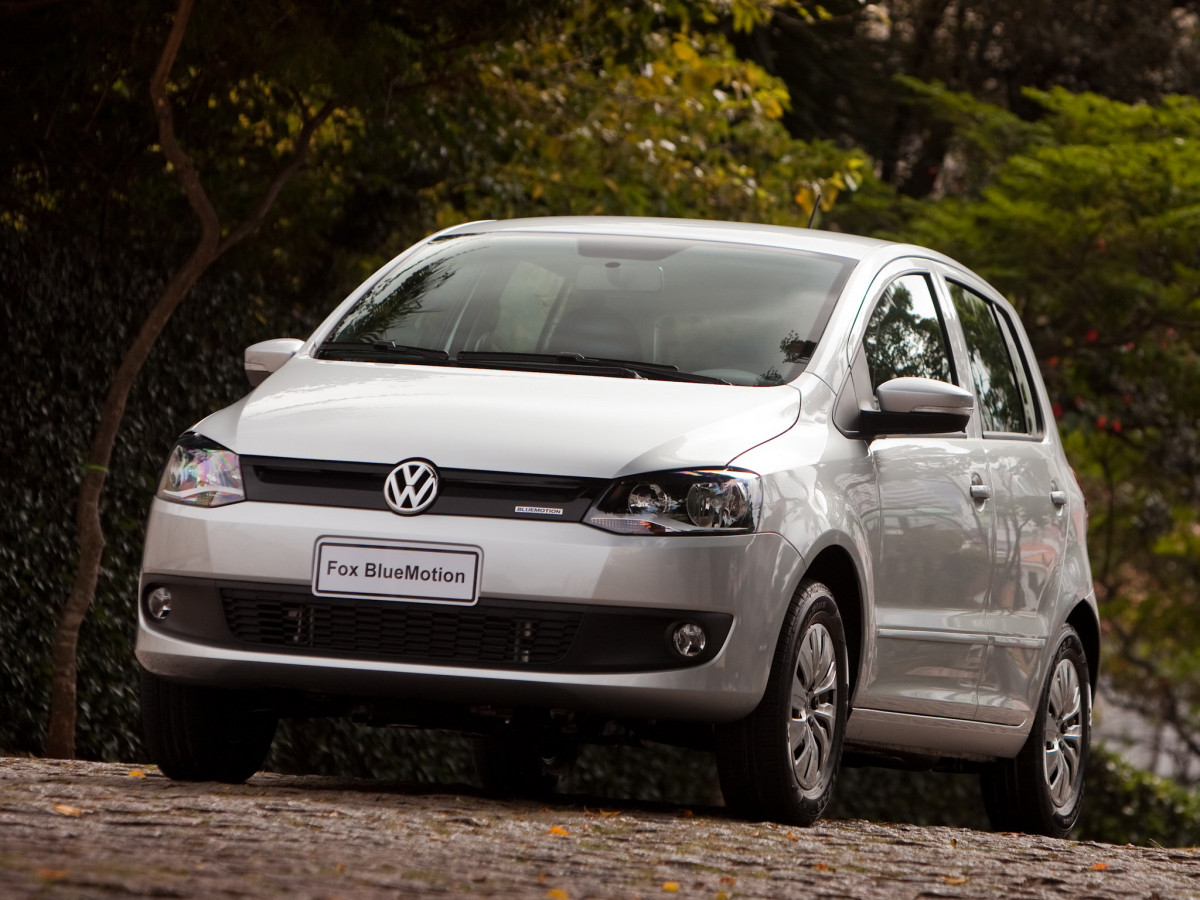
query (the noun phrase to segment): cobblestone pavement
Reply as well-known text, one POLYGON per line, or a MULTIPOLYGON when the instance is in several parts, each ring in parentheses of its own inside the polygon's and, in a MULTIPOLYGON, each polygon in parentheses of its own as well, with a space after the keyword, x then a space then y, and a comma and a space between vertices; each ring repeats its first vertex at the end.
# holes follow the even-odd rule
POLYGON ((0 898, 188 897, 219 898, 358 898, 460 896, 572 899, 592 897, 815 898, 1200 898, 1200 850, 1130 847, 860 821, 827 821, 806 830, 733 820, 720 811, 565 799, 550 804, 491 800, 463 788, 429 788, 368 781, 261 774, 241 786, 173 783, 148 766, 0 758, 0 898))

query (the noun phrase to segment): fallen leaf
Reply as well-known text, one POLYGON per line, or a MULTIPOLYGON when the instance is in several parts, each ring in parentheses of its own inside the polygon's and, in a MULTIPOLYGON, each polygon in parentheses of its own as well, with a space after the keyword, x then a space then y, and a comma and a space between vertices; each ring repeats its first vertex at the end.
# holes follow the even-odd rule
POLYGON ((565 828, 556 825, 550 828, 548 832, 550 834, 561 836, 569 836, 570 832, 565 828))
POLYGON ((729 895, 724 891, 719 891, 716 896, 714 900, 729 900, 729 895))
POLYGON ((135 778, 145 778, 147 777, 144 771, 140 769, 134 769, 128 772, 128 777, 135 778))
POLYGON ((569 895, 565 890, 559 889, 551 889, 547 894, 548 900, 568 900, 569 895))
POLYGON ((793 842, 799 842, 800 838, 791 831, 786 832, 786 838, 793 842))
POLYGON ((941 876, 943 882, 949 885, 954 885, 956 886, 965 884, 969 880, 965 877, 945 875, 941 876))
POLYGON ((813 867, 815 870, 825 872, 831 872, 835 870, 833 868, 823 863, 817 862, 813 867))
POLYGON ((662 891, 673 893, 678 892, 679 888, 679 882, 669 881, 662 884, 662 891))
POLYGON ((543 885, 549 882, 549 877, 544 873, 540 873, 537 877, 537 883, 543 885))
POLYGON ((335 866, 335 871, 339 874, 344 874, 346 868, 344 862, 338 862, 335 866))
POLYGON ((46 881, 52 882, 57 881, 62 881, 68 877, 68 872, 65 870, 61 870, 42 868, 38 868, 37 873, 38 877, 46 881))
POLYGON ((689 809, 685 809, 680 812, 680 816, 684 818, 691 818, 694 816, 694 812, 689 809))
POLYGON ((1092 868, 1097 871, 1103 871, 1109 868, 1105 863, 1101 862, 1095 864, 1092 868))
POLYGON ((737 878, 732 876, 722 876, 720 879, 720 883, 728 885, 735 885, 737 882, 737 878))
POLYGON ((56 804, 54 807, 54 811, 61 815, 73 817, 78 817, 82 815, 82 810, 66 804, 56 804))

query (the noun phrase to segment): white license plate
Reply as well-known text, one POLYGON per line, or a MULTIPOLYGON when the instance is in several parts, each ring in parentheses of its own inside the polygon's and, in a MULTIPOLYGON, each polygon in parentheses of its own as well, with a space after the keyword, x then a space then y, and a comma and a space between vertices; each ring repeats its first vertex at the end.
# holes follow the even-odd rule
POLYGON ((313 594, 319 596, 352 597, 446 603, 469 605, 477 601, 483 550, 475 546, 373 541, 329 537, 318 539, 314 553, 313 594))

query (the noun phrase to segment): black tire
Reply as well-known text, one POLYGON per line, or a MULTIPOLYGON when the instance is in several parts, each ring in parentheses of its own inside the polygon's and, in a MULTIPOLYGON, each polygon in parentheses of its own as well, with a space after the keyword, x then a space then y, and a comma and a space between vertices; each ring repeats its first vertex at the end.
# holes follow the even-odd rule
POLYGON ((773 658, 771 672, 763 699, 751 714, 738 722, 716 728, 718 775, 727 806, 738 815, 753 819, 764 818, 806 827, 820 818, 831 798, 840 766, 848 707, 849 687, 846 645, 842 621, 832 592, 818 581, 804 581, 791 602, 773 658))
POLYGON ((255 701, 249 693, 196 686, 169 681, 142 670, 141 687, 141 710, 146 746, 151 758, 165 775, 176 780, 242 783, 260 769, 269 751, 278 722, 277 714, 255 701))
POLYGON ((1061 635, 1044 684, 1029 737, 1017 756, 1010 760, 1000 760, 985 767, 981 773, 981 786, 985 808, 993 828, 1002 831, 1017 831, 1063 838, 1068 836, 1077 822, 1082 809, 1085 784, 1084 778, 1090 752, 1091 698, 1088 662, 1079 635, 1068 625, 1061 635))
POLYGON ((574 741, 552 730, 528 729, 504 726, 474 740, 473 747, 475 765, 482 787, 491 795, 505 797, 547 797, 564 788, 577 758, 578 748, 574 741))

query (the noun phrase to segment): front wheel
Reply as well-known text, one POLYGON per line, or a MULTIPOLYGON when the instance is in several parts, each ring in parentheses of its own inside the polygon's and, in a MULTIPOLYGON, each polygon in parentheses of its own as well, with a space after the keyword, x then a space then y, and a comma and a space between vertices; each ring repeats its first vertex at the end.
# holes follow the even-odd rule
POLYGON ((1030 735, 1016 758, 998 761, 985 768, 980 776, 985 807, 991 823, 996 830, 1019 831, 1056 837, 1067 837, 1077 822, 1082 809, 1084 778, 1090 747, 1091 695, 1088 663, 1078 633, 1068 625, 1064 630, 1049 670, 1030 735))
POLYGON ((717 759, 721 788, 728 807, 744 817, 773 819, 788 824, 807 826, 818 820, 831 798, 840 763, 847 715, 849 690, 846 644, 840 613, 830 589, 817 581, 803 581, 791 602, 775 652, 766 692, 758 707, 744 719, 717 729, 717 759))
POLYGON ((242 783, 260 769, 269 751, 279 721, 275 712, 254 702, 250 693, 190 685, 162 679, 143 669, 141 684, 141 708, 145 740, 151 758, 165 775, 176 780, 242 783))

